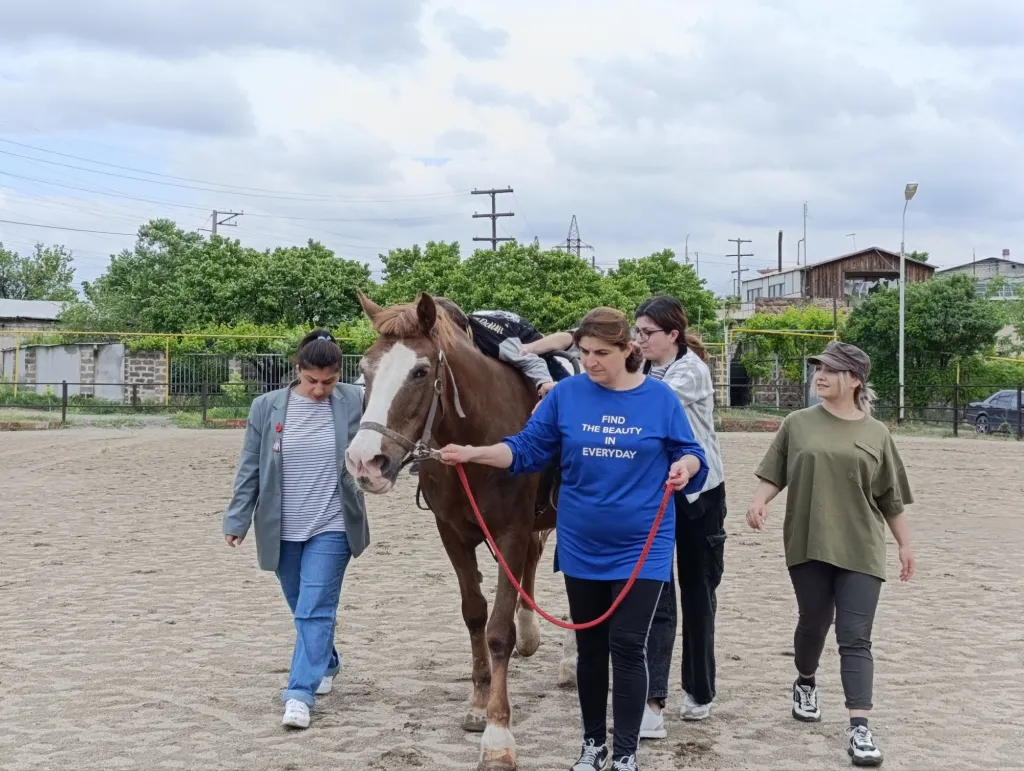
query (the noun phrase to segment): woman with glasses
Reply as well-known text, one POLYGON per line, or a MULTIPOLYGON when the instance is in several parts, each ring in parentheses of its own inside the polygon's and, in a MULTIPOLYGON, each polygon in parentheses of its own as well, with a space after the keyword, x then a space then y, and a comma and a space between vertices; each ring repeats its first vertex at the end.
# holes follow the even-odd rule
MULTIPOLYGON (((645 358, 644 373, 669 385, 684 409, 696 440, 704 450, 709 470, 701 489, 676 494, 676 546, 680 601, 683 616, 682 715, 683 720, 702 720, 708 717, 715 694, 715 665, 714 644, 717 603, 716 592, 723 574, 726 506, 724 470, 713 420, 714 389, 706 351, 697 336, 689 330, 685 310, 676 298, 662 294, 648 298, 637 308, 634 335, 645 358)), ((670 665, 677 627, 676 592, 671 575, 657 607, 648 642, 650 677, 648 700, 641 729, 641 738, 658 739, 667 736, 662 713, 668 693, 670 665)))

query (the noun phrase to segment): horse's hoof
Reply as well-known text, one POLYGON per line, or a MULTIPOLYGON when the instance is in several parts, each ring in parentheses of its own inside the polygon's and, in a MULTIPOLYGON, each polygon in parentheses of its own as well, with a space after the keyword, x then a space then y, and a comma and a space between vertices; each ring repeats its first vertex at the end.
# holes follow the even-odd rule
POLYGON ((462 723, 462 727, 464 731, 475 733, 481 733, 485 731, 487 724, 487 716, 485 710, 475 710, 471 709, 466 715, 462 723))
POLYGON ((481 757, 476 771, 517 771, 515 740, 510 730, 494 725, 489 725, 484 734, 481 741, 481 757))
POLYGON ((501 749, 484 750, 483 755, 477 767, 477 771, 517 771, 517 766, 514 751, 508 748, 501 749))

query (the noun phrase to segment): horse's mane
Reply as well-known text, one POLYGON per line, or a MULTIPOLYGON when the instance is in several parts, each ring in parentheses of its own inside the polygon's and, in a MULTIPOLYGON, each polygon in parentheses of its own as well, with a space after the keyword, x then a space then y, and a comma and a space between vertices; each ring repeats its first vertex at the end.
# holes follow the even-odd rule
MULTIPOLYGON (((423 337, 425 336, 420 325, 416 303, 406 304, 397 304, 381 310, 373 320, 373 326, 376 332, 382 336, 404 339, 423 337)), ((445 310, 436 303, 436 320, 429 336, 442 350, 449 351, 460 338, 468 338, 461 328, 457 326, 445 310)))

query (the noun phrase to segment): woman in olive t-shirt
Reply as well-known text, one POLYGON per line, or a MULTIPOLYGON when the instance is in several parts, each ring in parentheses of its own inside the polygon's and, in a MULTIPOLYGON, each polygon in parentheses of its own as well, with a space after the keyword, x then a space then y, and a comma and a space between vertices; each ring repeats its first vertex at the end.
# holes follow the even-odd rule
POLYGON ((841 662, 841 677, 851 724, 847 730, 848 752, 855 766, 878 766, 883 759, 867 725, 872 705, 873 665, 870 640, 874 616, 885 572, 887 524, 899 546, 900 580, 909 581, 915 568, 903 506, 914 501, 900 456, 886 426, 870 416, 869 359, 863 351, 847 343, 830 342, 822 354, 808 360, 817 365, 813 383, 821 403, 788 415, 755 473, 760 480, 747 514, 748 525, 760 531, 767 517, 767 504, 785 487, 789 487, 784 525, 785 556, 798 603, 799 619, 794 637, 795 663, 799 675, 793 686, 793 716, 800 721, 817 722, 821 717, 814 677, 834 613, 841 662))

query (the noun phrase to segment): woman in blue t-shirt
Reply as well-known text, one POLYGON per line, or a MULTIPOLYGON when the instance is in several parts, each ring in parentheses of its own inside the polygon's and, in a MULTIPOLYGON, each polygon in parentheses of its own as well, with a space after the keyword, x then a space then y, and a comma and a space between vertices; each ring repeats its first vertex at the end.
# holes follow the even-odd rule
MULTIPOLYGON (((667 484, 676 491, 700 491, 709 470, 703 449, 697 444, 683 408, 669 386, 639 372, 642 356, 631 340, 628 318, 613 308, 591 310, 574 333, 585 373, 560 381, 539 405, 523 431, 488 447, 446 446, 441 452, 444 463, 477 463, 510 470, 513 474, 539 472, 558 454, 563 474, 558 503, 555 567, 563 572, 573 621, 581 624, 605 614, 632 573, 652 527, 667 484)), ((613 771, 634 771, 648 684, 646 639, 662 587, 671 577, 676 512, 671 500, 635 585, 607 622, 576 634, 578 650, 577 679, 584 732, 582 751, 572 771, 598 771, 605 768, 609 756, 606 721, 609 655, 613 670, 613 771)))

